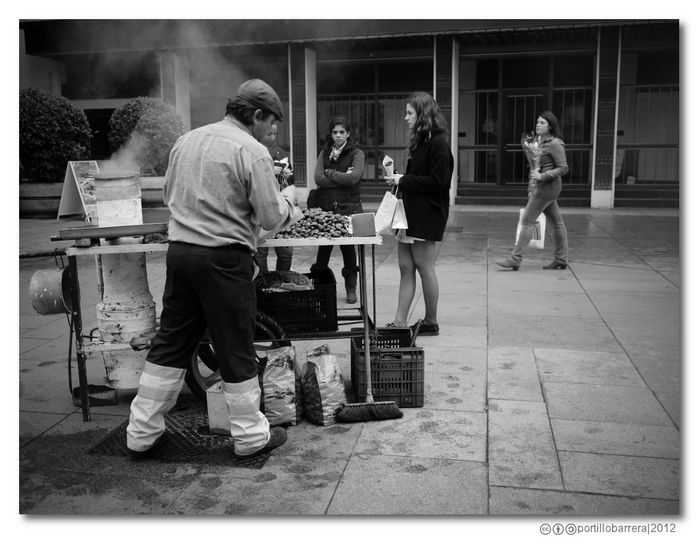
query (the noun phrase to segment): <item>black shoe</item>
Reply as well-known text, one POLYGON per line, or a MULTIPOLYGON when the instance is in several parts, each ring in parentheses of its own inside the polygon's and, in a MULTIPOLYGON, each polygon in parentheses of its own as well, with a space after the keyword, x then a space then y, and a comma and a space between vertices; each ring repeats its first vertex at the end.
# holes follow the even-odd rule
POLYGON ((162 448, 168 441, 167 434, 164 433, 155 441, 151 447, 144 451, 136 451, 126 447, 127 452, 130 457, 135 460, 139 460, 148 459, 154 457, 162 448))
POLYGON ((287 439, 287 435, 285 429, 280 427, 274 427, 270 429, 270 437, 266 445, 259 450, 251 454, 243 455, 235 454, 236 458, 241 459, 249 459, 274 449, 284 444, 287 439))
POLYGON ((542 266, 543 269, 548 270, 565 270, 567 267, 567 263, 564 262, 554 261, 549 264, 542 266))
POLYGON ((519 263, 515 262, 514 260, 510 258, 505 258, 507 259, 500 260, 496 262, 497 264, 498 265, 504 268, 510 268, 514 271, 517 271, 519 268, 519 263))
POLYGON ((430 324, 420 320, 420 321, 412 325, 411 328, 414 331, 419 324, 418 335, 423 336, 435 336, 439 335, 439 325, 435 323, 436 324, 430 324))

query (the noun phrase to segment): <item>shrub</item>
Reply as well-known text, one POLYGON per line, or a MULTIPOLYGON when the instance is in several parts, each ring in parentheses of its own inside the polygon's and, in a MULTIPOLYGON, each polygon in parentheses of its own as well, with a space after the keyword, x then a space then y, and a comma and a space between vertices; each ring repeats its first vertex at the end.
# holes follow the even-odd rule
POLYGON ((139 97, 115 109, 110 119, 108 134, 109 145, 113 154, 117 159, 123 156, 134 160, 139 167, 142 174, 164 175, 167 168, 169 153, 176 140, 183 134, 183 123, 173 107, 159 100, 145 97, 139 97))
POLYGON ((67 162, 88 159, 90 155, 90 143, 92 135, 88 121, 84 113, 66 98, 49 92, 34 88, 20 89, 19 140, 20 168, 20 181, 43 182, 62 181, 65 175, 67 162))

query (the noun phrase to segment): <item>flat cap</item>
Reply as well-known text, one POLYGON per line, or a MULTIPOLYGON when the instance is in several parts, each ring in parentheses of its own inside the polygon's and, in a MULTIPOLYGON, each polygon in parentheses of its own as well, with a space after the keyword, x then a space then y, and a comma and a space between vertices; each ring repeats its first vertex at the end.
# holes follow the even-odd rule
POLYGON ((236 98, 241 99, 256 108, 273 113, 278 121, 283 121, 283 110, 281 101, 274 89, 261 79, 252 79, 243 83, 237 91, 236 98))

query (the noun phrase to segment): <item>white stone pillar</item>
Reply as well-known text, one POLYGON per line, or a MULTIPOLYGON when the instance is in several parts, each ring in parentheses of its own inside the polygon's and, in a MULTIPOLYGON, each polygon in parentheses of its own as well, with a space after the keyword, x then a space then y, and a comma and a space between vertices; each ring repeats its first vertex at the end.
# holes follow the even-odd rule
POLYGON ((315 188, 315 184, 313 176, 318 155, 317 146, 317 89, 316 66, 316 53, 314 49, 305 48, 305 96, 306 138, 307 191, 315 188))

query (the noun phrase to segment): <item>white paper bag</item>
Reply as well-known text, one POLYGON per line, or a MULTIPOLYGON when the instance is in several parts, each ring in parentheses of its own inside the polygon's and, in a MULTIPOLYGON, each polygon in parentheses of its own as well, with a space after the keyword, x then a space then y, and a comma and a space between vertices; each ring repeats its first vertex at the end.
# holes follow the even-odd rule
POLYGON ((376 212, 374 218, 376 232, 380 234, 392 234, 392 223, 398 201, 397 197, 391 191, 387 191, 376 212))
MULTIPOLYGON (((528 246, 540 249, 544 249, 544 242, 546 231, 546 216, 542 212, 537 219, 534 228, 534 232, 528 246)), ((519 238, 522 226, 522 220, 524 212, 522 207, 519 212, 519 218, 517 226, 515 241, 516 243, 519 238)))
POLYGON ((398 199, 391 226, 395 230, 404 229, 408 229, 407 218, 404 206, 402 199, 398 199))

